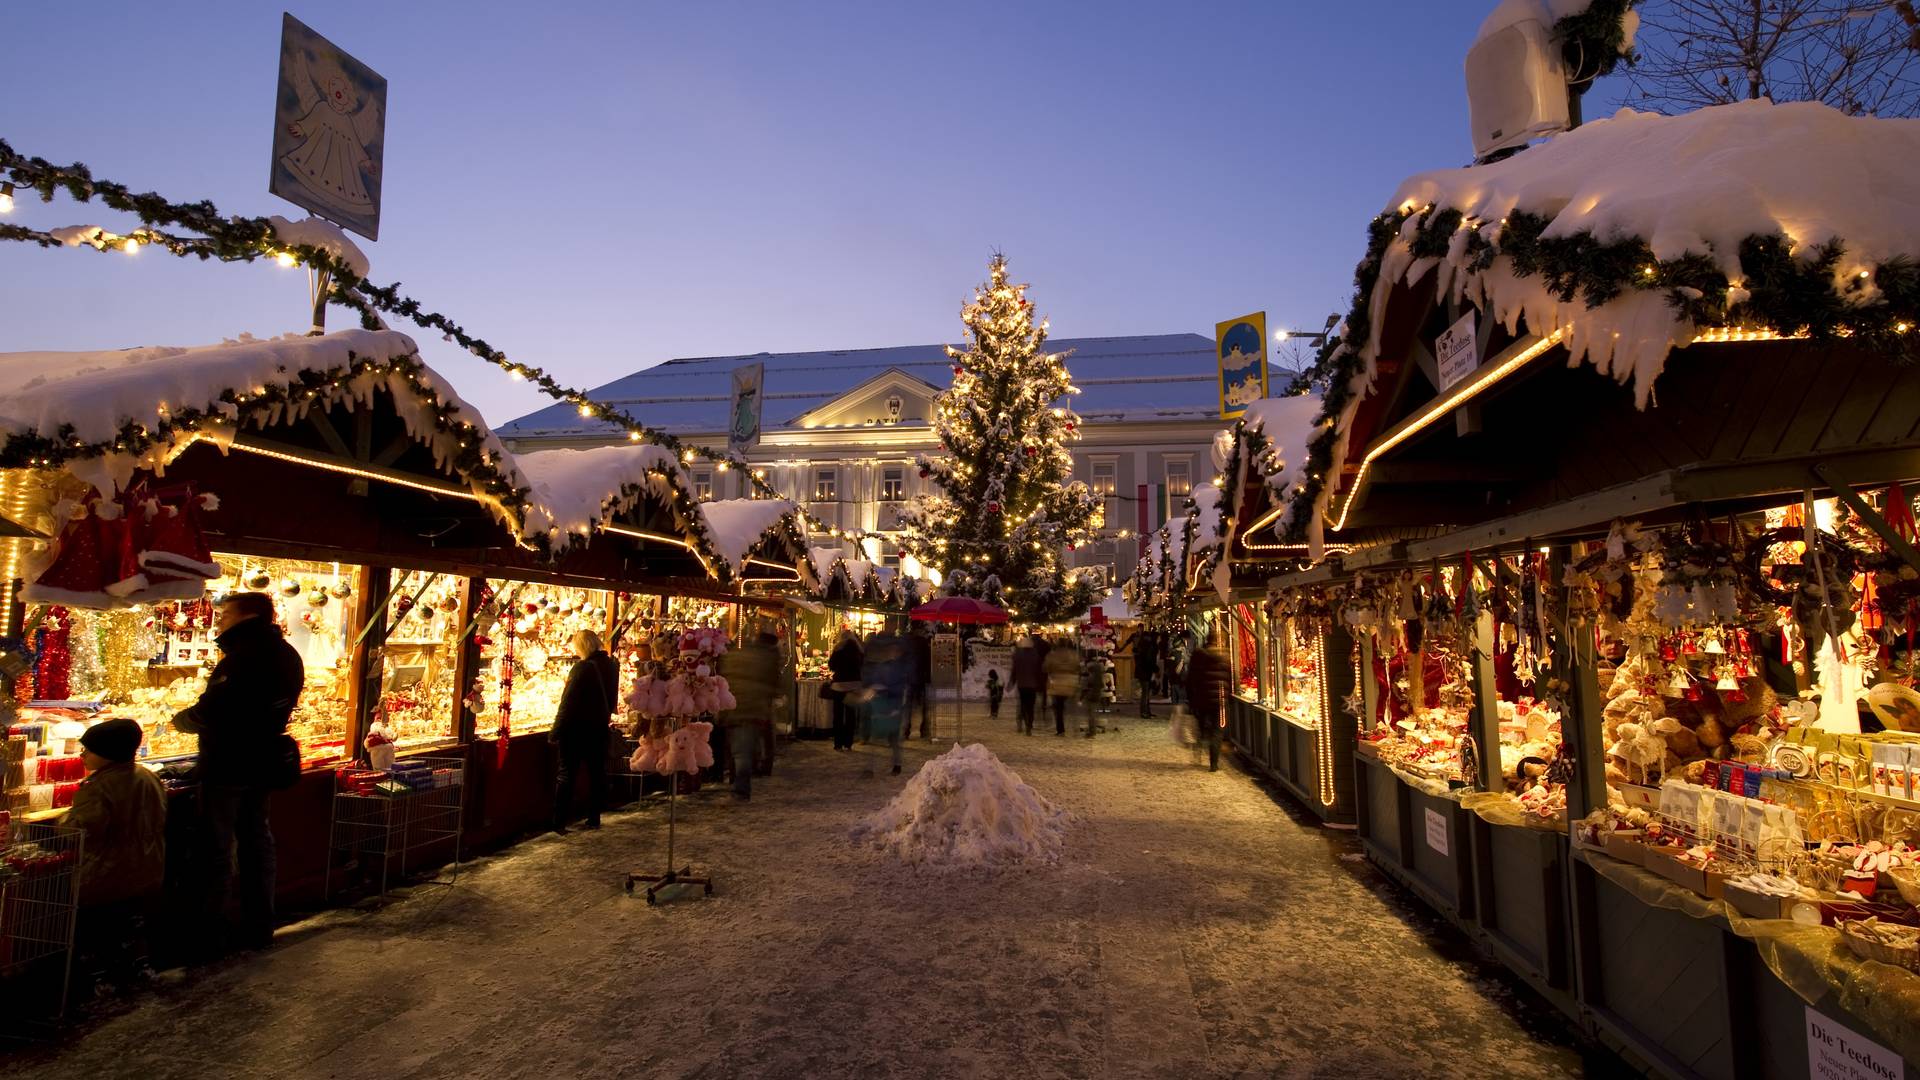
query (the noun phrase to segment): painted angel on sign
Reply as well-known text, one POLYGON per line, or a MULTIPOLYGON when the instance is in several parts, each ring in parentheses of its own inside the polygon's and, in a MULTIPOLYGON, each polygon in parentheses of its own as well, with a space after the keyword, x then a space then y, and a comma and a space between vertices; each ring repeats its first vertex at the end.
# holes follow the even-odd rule
POLYGON ((377 238, 386 84, 384 79, 288 15, 283 29, 282 58, 274 140, 275 159, 270 190, 319 215, 371 238, 377 238))

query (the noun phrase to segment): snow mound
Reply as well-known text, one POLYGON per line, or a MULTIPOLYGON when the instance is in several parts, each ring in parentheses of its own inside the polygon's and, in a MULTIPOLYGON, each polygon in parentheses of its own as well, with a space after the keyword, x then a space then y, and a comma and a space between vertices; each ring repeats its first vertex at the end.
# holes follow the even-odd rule
POLYGON ((1070 819, 1068 813, 1037 793, 982 744, 955 747, 924 765, 889 804, 855 826, 850 838, 878 848, 909 864, 947 868, 981 868, 1057 862, 1070 819))

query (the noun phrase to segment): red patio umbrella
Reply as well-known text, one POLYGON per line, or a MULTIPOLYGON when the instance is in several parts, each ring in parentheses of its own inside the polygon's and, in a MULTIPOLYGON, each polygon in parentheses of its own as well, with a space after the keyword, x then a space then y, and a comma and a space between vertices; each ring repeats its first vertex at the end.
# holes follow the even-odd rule
POLYGON ((997 606, 965 596, 948 596, 924 603, 914 608, 909 615, 912 620, 942 622, 961 624, 1003 624, 1008 622, 1010 617, 1007 611, 997 606))
MULTIPOLYGON (((1002 608, 965 596, 947 596, 919 605, 910 612, 910 619, 917 621, 940 622, 958 624, 1003 624, 1009 621, 1009 613, 1002 608)), ((956 638, 955 646, 956 698, 957 719, 956 724, 956 743, 960 739, 964 724, 964 698, 957 680, 962 667, 959 642, 956 638)))

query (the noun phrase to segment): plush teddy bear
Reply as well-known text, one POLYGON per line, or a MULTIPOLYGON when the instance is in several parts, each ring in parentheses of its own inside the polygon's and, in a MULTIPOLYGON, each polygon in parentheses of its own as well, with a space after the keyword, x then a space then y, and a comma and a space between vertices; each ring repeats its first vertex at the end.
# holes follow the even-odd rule
POLYGON ((1699 740, 1694 731, 1685 726, 1676 717, 1664 716, 1653 723, 1651 730, 1665 739, 1669 751, 1683 763, 1697 759, 1702 756, 1699 740))
POLYGON ((642 773, 654 771, 663 748, 662 742, 644 734, 638 741, 635 751, 629 760, 630 770, 635 773, 642 773))
POLYGON ((687 771, 710 768, 714 765, 714 760, 710 735, 714 726, 710 722, 689 722, 683 730, 691 731, 694 742, 694 752, 695 768, 687 771))
POLYGON ((701 752, 706 751, 710 759, 710 751, 707 747, 706 731, 694 729, 710 729, 710 725, 698 723, 688 723, 675 730, 667 737, 665 749, 656 763, 656 771, 666 774, 678 772, 697 773, 703 767, 698 763, 701 752))
POLYGON ((1728 756, 1736 760, 1749 764, 1761 764, 1766 760, 1768 752, 1768 742, 1751 734, 1737 733, 1730 736, 1728 742, 1728 756))

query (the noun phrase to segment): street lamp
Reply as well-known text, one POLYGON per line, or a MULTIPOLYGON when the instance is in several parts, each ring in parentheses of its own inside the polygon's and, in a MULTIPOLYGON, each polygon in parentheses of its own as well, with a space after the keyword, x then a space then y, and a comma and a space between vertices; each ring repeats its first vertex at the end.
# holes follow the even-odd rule
POLYGON ((1339 322, 1340 316, 1336 313, 1329 315, 1321 331, 1313 332, 1281 328, 1274 331, 1275 346, 1286 343, 1295 337, 1312 343, 1316 348, 1324 346, 1327 339, 1339 322))

